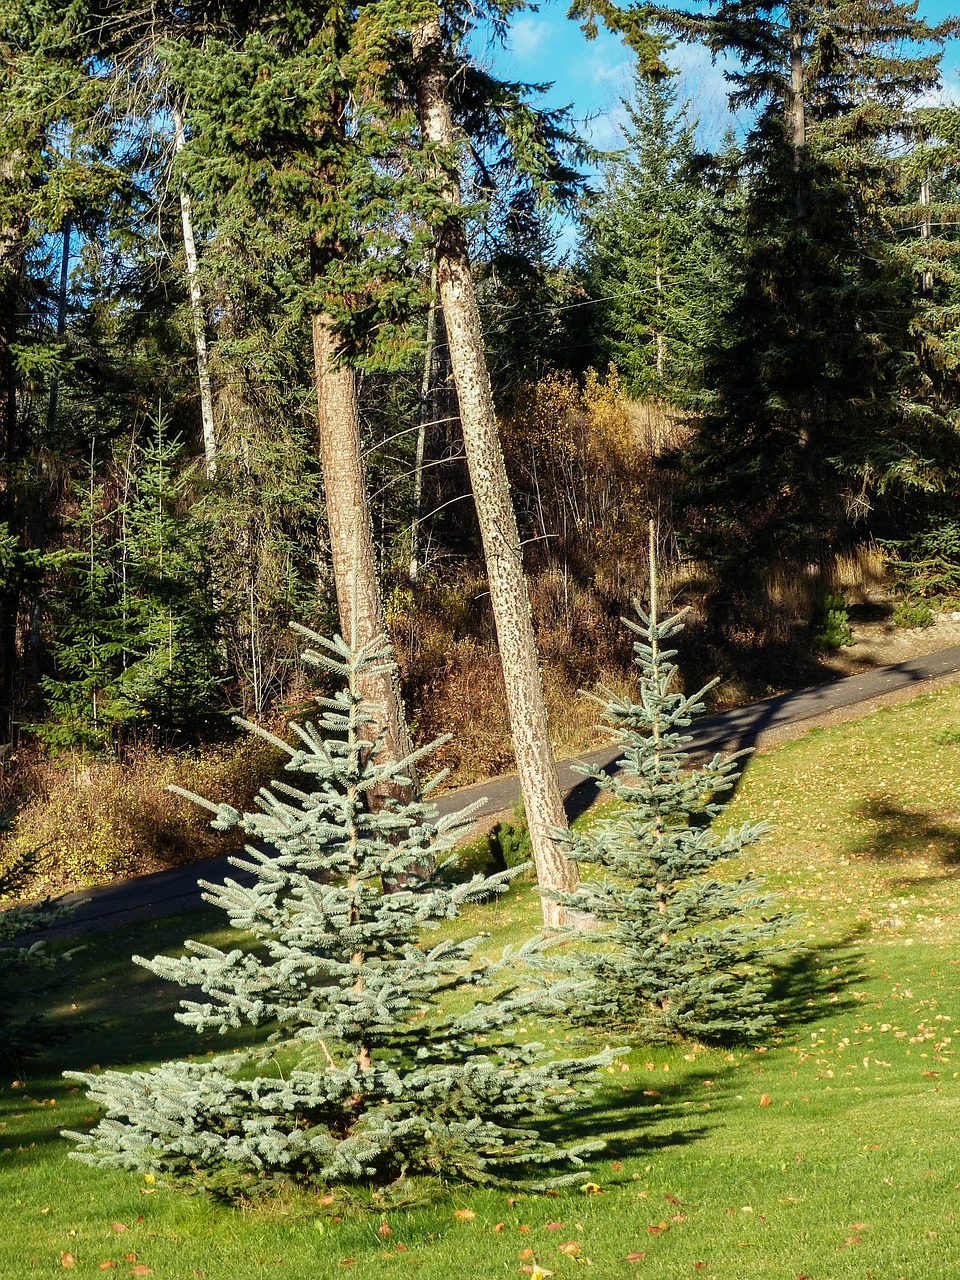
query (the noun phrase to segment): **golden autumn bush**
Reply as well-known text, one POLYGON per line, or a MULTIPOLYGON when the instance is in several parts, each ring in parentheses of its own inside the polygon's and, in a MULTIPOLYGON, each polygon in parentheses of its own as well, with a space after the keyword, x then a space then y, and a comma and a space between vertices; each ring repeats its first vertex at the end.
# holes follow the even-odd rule
POLYGON ((140 748, 120 759, 99 760, 74 756, 51 758, 31 746, 4 760, 3 797, 10 825, 0 841, 0 865, 14 861, 17 855, 34 849, 38 852, 28 897, 92 885, 202 859, 236 846, 236 836, 226 836, 209 830, 207 812, 168 791, 170 782, 245 809, 276 767, 279 752, 265 743, 245 738, 197 753, 140 748))

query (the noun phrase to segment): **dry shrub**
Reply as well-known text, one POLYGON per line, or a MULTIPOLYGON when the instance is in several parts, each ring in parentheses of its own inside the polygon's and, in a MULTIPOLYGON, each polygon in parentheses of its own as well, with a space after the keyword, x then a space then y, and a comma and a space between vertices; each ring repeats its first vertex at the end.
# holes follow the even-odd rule
POLYGON ((626 412, 632 428, 633 440, 644 457, 657 458, 681 448, 689 439, 693 430, 691 417, 672 407, 657 401, 627 401, 626 412))
MULTIPOLYGON (((390 623, 411 725, 418 745, 449 731, 454 737, 439 752, 433 763, 452 770, 451 786, 514 770, 514 762, 501 668, 485 580, 478 569, 464 569, 449 581, 422 581, 414 593, 396 590, 391 597, 390 623)), ((598 709, 578 692, 595 687, 599 679, 620 689, 631 679, 631 641, 619 621, 624 602, 597 587, 580 585, 564 567, 554 564, 531 574, 528 581, 554 748, 558 755, 574 753, 600 741, 595 726, 598 709)))
POLYGON ((506 462, 524 535, 539 540, 537 561, 566 557, 574 559, 581 577, 613 568, 621 559, 632 560, 645 541, 643 534, 655 485, 651 456, 640 447, 630 407, 620 391, 615 369, 604 380, 589 369, 582 389, 570 373, 554 372, 538 382, 518 385, 500 422, 506 462))
POLYGON ((236 834, 211 832, 208 812, 168 791, 171 782, 213 799, 225 800, 241 809, 249 807, 259 787, 274 774, 281 753, 257 739, 243 739, 227 746, 206 749, 202 754, 141 750, 125 760, 84 760, 78 757, 51 759, 30 748, 5 761, 7 795, 20 792, 21 806, 0 848, 0 865, 14 860, 19 852, 40 850, 29 896, 99 884, 195 861, 238 846, 236 834))

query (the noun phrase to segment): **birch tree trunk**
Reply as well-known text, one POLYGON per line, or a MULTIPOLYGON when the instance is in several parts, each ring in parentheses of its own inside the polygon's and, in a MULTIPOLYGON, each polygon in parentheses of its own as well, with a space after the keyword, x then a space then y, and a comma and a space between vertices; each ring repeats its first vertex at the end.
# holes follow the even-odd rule
MULTIPOLYGON (((550 743, 549 730, 519 537, 499 438, 460 203, 459 180, 453 165, 454 134, 449 104, 445 46, 438 14, 413 30, 413 50, 419 120, 424 143, 447 156, 443 173, 449 213, 437 232, 437 283, 458 399, 467 461, 482 537, 491 599, 501 657, 512 736, 539 884, 543 889, 568 890, 576 886, 576 871, 553 839, 553 829, 567 825, 550 743)), ((562 908, 544 896, 543 911, 546 924, 563 923, 562 908)))
MULTIPOLYGON (((195 345, 197 370, 200 395, 202 437, 204 456, 204 474, 208 480, 215 480, 217 472, 217 448, 211 383, 209 368, 205 320, 192 215, 192 202, 188 193, 181 190, 179 198, 195 345)), ((174 127, 174 153, 179 153, 185 145, 185 131, 182 115, 176 107, 171 110, 174 127)))
MULTIPOLYGON (((924 210, 921 228, 921 236, 924 243, 924 249, 925 253, 929 252, 929 243, 932 233, 932 222, 929 208, 931 201, 931 183, 929 169, 925 173, 920 186, 920 203, 924 210)), ((933 272, 925 265, 921 278, 921 291, 924 297, 932 299, 934 287, 933 272)))
MULTIPOLYGON (((22 452, 17 397, 17 380, 12 347, 17 338, 18 312, 22 291, 28 219, 15 212, 0 228, 0 432, 0 521, 6 522, 11 533, 17 531, 20 515, 15 497, 16 475, 22 452)), ((0 742, 9 742, 13 736, 19 658, 17 625, 21 601, 20 587, 12 580, 0 592, 0 742)), ((21 157, 15 154, 0 161, 0 194, 16 194, 17 170, 21 157)))

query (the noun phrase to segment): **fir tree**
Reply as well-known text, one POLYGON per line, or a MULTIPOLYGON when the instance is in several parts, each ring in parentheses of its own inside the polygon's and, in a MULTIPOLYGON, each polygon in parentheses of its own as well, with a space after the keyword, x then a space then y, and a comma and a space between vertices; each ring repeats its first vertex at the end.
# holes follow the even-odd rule
POLYGON ((66 527, 76 546, 47 556, 47 566, 58 574, 57 632, 50 648, 56 669, 41 681, 50 722, 34 727, 53 746, 79 745, 92 748, 114 745, 122 734, 149 732, 168 741, 197 738, 202 731, 222 732, 226 725, 219 685, 221 669, 217 611, 213 605, 206 540, 209 534, 200 506, 190 502, 190 476, 181 466, 182 442, 169 434, 169 422, 161 413, 140 450, 131 440, 121 476, 122 497, 96 479, 96 449, 92 447, 87 482, 78 492, 83 507, 66 527))
POLYGON ((571 954, 564 966, 587 981, 574 1015, 588 1022, 651 1039, 685 1036, 706 1041, 757 1036, 775 1022, 768 1004, 768 964, 786 945, 771 940, 794 920, 781 914, 766 914, 773 900, 758 893, 760 882, 751 872, 732 882, 713 878, 714 867, 740 855, 768 831, 767 823, 746 823, 721 835, 712 828, 739 776, 739 756, 716 756, 702 768, 690 768, 689 736, 683 732, 703 709, 702 696, 712 684, 689 696, 675 691, 675 650, 662 647, 683 628, 683 614, 659 619, 656 586, 652 583, 650 613, 637 606, 640 622, 623 621, 639 637, 634 646, 641 674, 639 700, 605 691, 605 729, 624 750, 613 772, 586 766, 579 768, 620 802, 615 814, 582 832, 571 832, 566 842, 582 873, 593 867, 599 873, 560 899, 565 906, 590 913, 601 924, 593 939, 571 954))
MULTIPOLYGON (((531 1165, 580 1164, 585 1147, 562 1149, 540 1138, 532 1124, 545 1112, 573 1109, 583 1096, 572 1086, 606 1058, 555 1062, 536 1044, 519 1044, 501 1034, 518 1016, 559 1003, 561 990, 521 991, 503 981, 520 957, 512 952, 495 962, 475 955, 481 938, 428 940, 428 931, 456 918, 464 904, 503 891, 515 871, 455 882, 453 857, 442 858, 477 807, 440 819, 421 791, 412 800, 390 799, 374 812, 367 807, 369 794, 402 794, 413 760, 383 760, 372 728, 380 718, 359 691, 371 667, 392 665, 384 639, 352 651, 341 639, 330 642, 303 630, 319 647, 304 658, 347 684, 333 699, 322 699, 319 722, 295 727, 301 746, 294 747, 255 729, 290 755, 287 768, 304 779, 300 788, 281 781, 260 793, 258 813, 242 815, 230 806, 191 797, 211 810, 218 830, 240 828, 256 842, 234 865, 256 874, 251 887, 205 885, 208 900, 227 913, 232 925, 255 939, 226 951, 191 941, 183 958, 135 959, 156 974, 204 995, 183 1001, 178 1018, 189 1026, 228 1034, 252 1024, 270 1034, 262 1048, 200 1062, 174 1062, 143 1073, 76 1074, 107 1114, 90 1134, 70 1134, 87 1162, 161 1172, 227 1189, 267 1183, 281 1176, 317 1181, 392 1180, 414 1172, 493 1183, 511 1179, 531 1165), (428 858, 440 865, 412 888, 384 894, 382 882, 421 869, 428 858)), ((548 1183, 578 1178, 576 1171, 545 1178, 548 1183)))
POLYGON ((910 132, 909 107, 919 96, 937 88, 943 43, 956 29, 956 18, 932 25, 918 16, 914 4, 876 0, 771 4, 767 0, 715 1, 705 10, 656 8, 657 21, 673 32, 738 60, 728 73, 731 105, 756 112, 742 156, 749 179, 740 280, 724 316, 728 339, 703 362, 702 381, 715 393, 687 454, 698 557, 715 560, 728 590, 756 581, 757 568, 774 560, 816 566, 825 558, 831 538, 856 539, 877 491, 925 482, 926 464, 914 432, 911 287, 893 251, 883 209, 890 199, 890 145, 910 132))
POLYGON ((710 312, 698 315, 699 305, 718 301, 704 298, 698 279, 718 254, 709 234, 710 194, 696 165, 694 126, 686 106, 678 106, 676 90, 669 76, 651 79, 636 73, 632 97, 621 99, 629 121, 623 126, 625 148, 605 169, 603 191, 590 211, 584 229, 584 270, 591 295, 599 300, 593 316, 597 345, 605 364, 612 361, 629 393, 679 403, 690 384, 692 352, 702 347, 710 312))

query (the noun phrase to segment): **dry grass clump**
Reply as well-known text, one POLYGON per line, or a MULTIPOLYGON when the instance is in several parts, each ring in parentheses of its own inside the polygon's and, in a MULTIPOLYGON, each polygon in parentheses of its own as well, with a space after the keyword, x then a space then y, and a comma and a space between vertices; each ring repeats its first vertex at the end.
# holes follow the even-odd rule
POLYGON ((600 573, 628 579, 645 543, 645 529, 650 513, 662 508, 663 477, 654 464, 655 453, 645 444, 650 418, 623 397, 614 368, 604 379, 589 369, 582 387, 569 373, 552 373, 538 382, 518 385, 500 421, 500 431, 523 536, 532 542, 530 562, 540 564, 553 560, 570 560, 581 578, 587 580, 600 573))
POLYGON ((4 760, 3 797, 8 811, 16 806, 0 845, 0 865, 14 861, 19 853, 39 850, 34 875, 26 890, 29 897, 102 883, 198 860, 237 846, 237 836, 210 831, 207 812, 166 790, 172 782, 211 798, 224 799, 242 809, 249 806, 258 790, 276 769, 279 752, 257 739, 244 739, 195 754, 141 748, 120 760, 83 759, 78 756, 51 759, 35 748, 25 749, 4 760))

